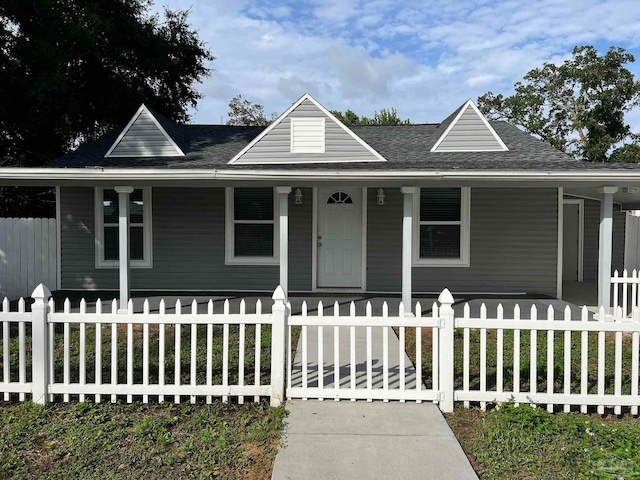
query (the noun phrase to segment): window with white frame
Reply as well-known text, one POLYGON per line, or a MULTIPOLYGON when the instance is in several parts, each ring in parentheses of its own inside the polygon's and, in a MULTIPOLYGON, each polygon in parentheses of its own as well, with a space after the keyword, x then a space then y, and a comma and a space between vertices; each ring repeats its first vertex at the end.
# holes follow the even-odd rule
MULTIPOLYGON (((119 194, 113 189, 96 187, 95 192, 96 248, 96 268, 114 268, 118 267, 119 251, 119 194)), ((148 268, 152 266, 151 215, 151 191, 150 187, 134 189, 129 196, 129 227, 130 267, 148 268)))
POLYGON ((414 200, 414 264, 421 266, 469 266, 470 234, 470 188, 420 188, 414 200))
POLYGON ((226 257, 227 263, 249 264, 274 264, 278 262, 277 234, 276 199, 273 188, 269 187, 231 188, 226 189, 226 257))

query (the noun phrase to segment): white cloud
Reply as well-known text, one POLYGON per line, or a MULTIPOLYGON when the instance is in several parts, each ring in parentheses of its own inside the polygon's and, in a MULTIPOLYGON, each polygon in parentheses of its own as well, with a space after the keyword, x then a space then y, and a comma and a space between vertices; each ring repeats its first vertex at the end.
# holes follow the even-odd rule
MULTIPOLYGON (((266 112, 281 112, 307 90, 330 109, 350 109, 367 116, 383 107, 395 107, 400 115, 416 121, 440 121, 468 98, 475 98, 488 90, 507 93, 526 72, 546 61, 559 62, 567 58, 575 44, 595 44, 604 51, 611 45, 623 46, 633 53, 640 53, 640 11, 635 0, 545 0, 535 1, 437 0, 426 3, 421 0, 398 2, 394 0, 283 0, 268 2, 261 0, 163 0, 171 9, 192 7, 191 20, 218 59, 211 64, 215 70, 201 88, 207 97, 200 102, 195 120, 204 123, 217 122, 226 115, 228 101, 238 93, 264 105, 266 112)), ((634 64, 631 69, 639 74, 640 68, 634 64)))

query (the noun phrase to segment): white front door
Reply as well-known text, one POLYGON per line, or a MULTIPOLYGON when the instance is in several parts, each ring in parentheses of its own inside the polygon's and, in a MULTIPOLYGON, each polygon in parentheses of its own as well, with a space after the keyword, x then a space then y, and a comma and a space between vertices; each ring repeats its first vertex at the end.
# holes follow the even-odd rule
POLYGON ((343 287, 358 288, 362 286, 362 188, 344 188, 318 188, 318 236, 317 240, 318 264, 318 276, 317 283, 318 287, 330 288, 343 287))

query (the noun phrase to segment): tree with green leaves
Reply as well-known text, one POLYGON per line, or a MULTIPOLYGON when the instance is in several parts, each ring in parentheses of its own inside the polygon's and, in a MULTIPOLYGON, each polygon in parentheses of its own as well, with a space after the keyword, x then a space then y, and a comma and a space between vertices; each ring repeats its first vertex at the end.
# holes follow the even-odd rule
POLYGON ((396 109, 392 107, 391 109, 382 108, 379 112, 375 110, 373 118, 361 117, 349 109, 344 112, 333 110, 331 112, 334 116, 344 124, 348 126, 357 125, 410 125, 411 122, 409 118, 403 120, 398 117, 396 109))
POLYGON ((277 113, 272 113, 269 119, 264 115, 264 108, 262 104, 256 103, 243 97, 240 93, 232 99, 229 104, 229 108, 227 125, 240 126, 266 126, 273 122, 277 117, 277 113))
POLYGON ((609 161, 612 163, 640 163, 640 145, 634 143, 630 143, 622 146, 614 150, 609 157, 609 161))
MULTIPOLYGON (((3 94, 0 104, 0 166, 36 166, 43 165, 84 143, 95 139, 107 131, 127 121, 142 102, 175 121, 189 120, 188 107, 195 107, 201 95, 195 87, 210 71, 206 63, 215 59, 188 23, 188 11, 165 11, 162 16, 150 14, 150 0, 3 0, 0 4, 0 90, 3 94)), ((9 211, 1 205, 8 201, 5 191, 0 196, 0 215, 21 214, 15 210, 9 211)))
POLYGON ((478 98, 478 108, 491 120, 504 120, 521 127, 526 131, 536 135, 560 150, 583 160, 600 162, 609 161, 609 152, 624 141, 633 137, 630 127, 625 122, 625 114, 640 103, 640 84, 625 65, 635 61, 633 55, 621 48, 611 47, 607 53, 601 56, 593 46, 582 46, 574 48, 572 57, 560 65, 548 63, 527 73, 522 81, 515 84, 513 95, 509 96, 488 92, 478 98))

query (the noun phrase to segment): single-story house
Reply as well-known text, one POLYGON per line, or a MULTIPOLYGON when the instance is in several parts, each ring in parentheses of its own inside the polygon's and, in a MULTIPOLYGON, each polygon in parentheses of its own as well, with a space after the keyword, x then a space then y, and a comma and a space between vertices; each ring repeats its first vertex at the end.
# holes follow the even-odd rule
POLYGON ((535 293, 561 297, 563 281, 598 281, 600 304, 609 303, 609 278, 613 268, 621 269, 624 261, 625 210, 640 208, 640 168, 636 165, 586 163, 574 159, 506 122, 488 122, 470 99, 440 124, 346 127, 308 93, 294 103, 268 127, 177 124, 142 105, 122 130, 113 132, 53 162, 48 168, 0 168, 0 183, 7 185, 56 185, 59 247, 59 288, 67 290, 119 290, 122 307, 131 289, 167 291, 271 291, 279 284, 288 292, 351 292, 402 293, 403 302, 411 302, 412 294, 441 291, 445 287, 457 293, 535 293))

